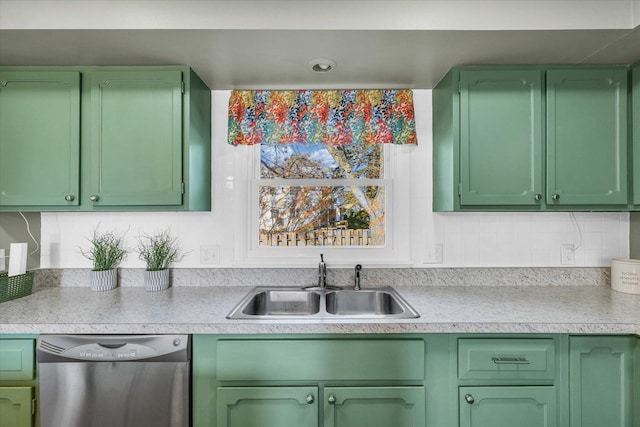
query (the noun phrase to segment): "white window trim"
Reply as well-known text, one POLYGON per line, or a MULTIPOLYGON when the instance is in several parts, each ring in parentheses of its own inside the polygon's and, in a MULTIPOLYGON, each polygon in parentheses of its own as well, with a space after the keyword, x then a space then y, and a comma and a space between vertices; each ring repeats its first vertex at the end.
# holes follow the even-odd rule
MULTIPOLYGON (((385 245, 381 247, 259 247, 257 242, 258 230, 258 186, 266 181, 259 179, 260 146, 234 147, 234 199, 234 256, 233 265, 240 267, 309 267, 318 262, 320 253, 324 255, 326 262, 336 267, 352 267, 357 263, 379 267, 405 267, 411 265, 410 253, 411 175, 410 147, 384 145, 385 195, 385 245)), ((267 180, 271 183, 276 180, 267 180)))

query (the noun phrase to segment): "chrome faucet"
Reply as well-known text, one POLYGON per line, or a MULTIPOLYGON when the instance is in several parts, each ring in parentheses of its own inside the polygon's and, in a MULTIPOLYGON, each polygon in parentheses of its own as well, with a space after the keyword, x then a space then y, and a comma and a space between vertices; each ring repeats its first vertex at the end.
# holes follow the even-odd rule
POLYGON ((326 280, 327 272, 326 263, 325 263, 323 258, 323 254, 320 254, 321 261, 320 262, 318 266, 318 287, 321 288, 325 288, 326 286, 326 280))
POLYGON ((355 267, 354 290, 361 290, 361 281, 360 272, 362 268, 363 267, 359 264, 358 263, 355 267))

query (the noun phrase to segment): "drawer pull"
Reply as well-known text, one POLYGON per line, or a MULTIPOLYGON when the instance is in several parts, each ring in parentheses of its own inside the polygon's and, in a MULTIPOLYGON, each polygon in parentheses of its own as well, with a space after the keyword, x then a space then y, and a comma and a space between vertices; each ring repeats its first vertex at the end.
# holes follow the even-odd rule
POLYGON ((334 395, 330 394, 332 395, 329 395, 328 399, 328 403, 330 404, 334 404, 336 403, 336 399, 334 395))
POLYGON ((475 401, 474 397, 470 394, 466 394, 465 397, 465 401, 469 404, 473 404, 475 401))
POLYGON ((306 402, 309 404, 312 404, 314 401, 314 396, 312 394, 308 394, 306 398, 306 402))
POLYGON ((531 362, 527 359, 523 357, 492 357, 492 360, 494 364, 530 364, 531 362))

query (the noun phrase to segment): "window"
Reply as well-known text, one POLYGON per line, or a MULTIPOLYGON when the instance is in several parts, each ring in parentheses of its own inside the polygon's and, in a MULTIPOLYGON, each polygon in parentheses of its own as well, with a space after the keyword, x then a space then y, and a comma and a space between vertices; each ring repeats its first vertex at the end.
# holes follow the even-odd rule
POLYGON ((294 246, 325 246, 360 247, 383 246, 385 242, 385 191, 383 146, 379 144, 369 145, 362 143, 354 143, 348 145, 336 146, 321 144, 262 145, 260 152, 260 177, 258 182, 259 246, 273 247, 294 246))
POLYGON ((235 220, 234 259, 237 265, 310 266, 322 252, 331 265, 362 263, 401 265, 409 265, 410 185, 410 155, 416 142, 411 91, 375 90, 371 91, 233 91, 229 102, 227 139, 233 152, 233 174, 227 174, 227 189, 234 188, 235 205, 233 216, 235 220), (239 195, 242 188, 247 188, 246 194, 239 195))

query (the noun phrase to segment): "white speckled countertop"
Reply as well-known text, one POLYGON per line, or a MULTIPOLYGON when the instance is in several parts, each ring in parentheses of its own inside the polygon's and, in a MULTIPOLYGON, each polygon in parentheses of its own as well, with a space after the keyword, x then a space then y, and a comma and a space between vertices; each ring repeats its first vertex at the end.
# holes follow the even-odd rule
POLYGON ((98 334, 125 333, 220 333, 228 334, 260 333, 573 333, 596 334, 640 334, 640 296, 613 292, 607 285, 592 286, 395 286, 396 290, 422 315, 417 319, 385 321, 375 320, 256 321, 248 320, 229 320, 225 317, 250 288, 246 286, 177 286, 158 293, 151 293, 138 286, 122 287, 106 292, 93 292, 87 287, 54 287, 37 289, 32 295, 0 304, 0 333, 94 333, 98 334))

